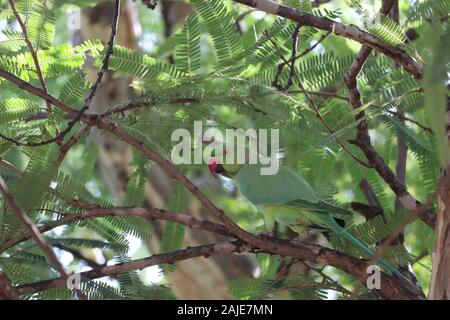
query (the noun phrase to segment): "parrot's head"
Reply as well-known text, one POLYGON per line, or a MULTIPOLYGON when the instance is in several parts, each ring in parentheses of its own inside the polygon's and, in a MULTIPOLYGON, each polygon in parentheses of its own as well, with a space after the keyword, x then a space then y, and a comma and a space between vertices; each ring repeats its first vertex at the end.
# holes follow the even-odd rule
POLYGON ((220 151, 213 151, 208 161, 208 169, 212 176, 216 178, 218 174, 229 178, 233 178, 235 174, 239 171, 243 164, 236 164, 232 163, 232 164, 227 163, 226 156, 228 153, 227 149, 224 144, 223 147, 218 149, 220 151))

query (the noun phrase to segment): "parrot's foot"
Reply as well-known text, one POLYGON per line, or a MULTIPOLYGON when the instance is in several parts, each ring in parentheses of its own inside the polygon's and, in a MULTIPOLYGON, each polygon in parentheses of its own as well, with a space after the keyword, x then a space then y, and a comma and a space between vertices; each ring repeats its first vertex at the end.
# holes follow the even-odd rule
POLYGON ((256 236, 259 238, 274 238, 275 236, 274 231, 272 230, 270 231, 261 231, 257 232, 256 236))

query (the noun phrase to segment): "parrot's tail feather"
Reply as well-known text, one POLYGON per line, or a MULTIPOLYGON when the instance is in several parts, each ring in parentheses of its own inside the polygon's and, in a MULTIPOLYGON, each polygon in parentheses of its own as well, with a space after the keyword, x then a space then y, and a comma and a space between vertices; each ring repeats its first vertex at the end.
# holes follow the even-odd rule
MULTIPOLYGON (((329 227, 335 232, 349 241, 359 249, 371 257, 374 255, 374 252, 349 232, 337 224, 334 219, 330 219, 329 223, 329 227)), ((406 277, 396 269, 389 264, 385 261, 382 258, 377 259, 377 263, 387 270, 395 277, 401 281, 410 288, 414 288, 417 290, 416 286, 406 277)))

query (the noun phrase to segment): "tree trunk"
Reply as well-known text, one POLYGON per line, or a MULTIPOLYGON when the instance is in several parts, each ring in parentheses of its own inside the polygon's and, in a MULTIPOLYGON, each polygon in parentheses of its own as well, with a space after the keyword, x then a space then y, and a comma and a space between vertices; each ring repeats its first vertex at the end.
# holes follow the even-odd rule
POLYGON ((441 178, 439 179, 437 193, 438 209, 438 213, 436 225, 436 231, 435 242, 432 257, 433 267, 429 295, 429 299, 435 300, 450 299, 450 163, 443 171, 441 178))
MULTIPOLYGON (((449 235, 450 229, 450 162, 447 162, 438 183, 436 195, 437 196, 438 210, 435 229, 435 240, 432 257, 432 273, 429 294, 429 299, 434 300, 446 300, 450 299, 450 239, 449 235)), ((450 144, 450 97, 446 95, 446 103, 447 101, 446 112, 447 116, 445 122, 445 130, 447 141, 447 149, 450 144)))

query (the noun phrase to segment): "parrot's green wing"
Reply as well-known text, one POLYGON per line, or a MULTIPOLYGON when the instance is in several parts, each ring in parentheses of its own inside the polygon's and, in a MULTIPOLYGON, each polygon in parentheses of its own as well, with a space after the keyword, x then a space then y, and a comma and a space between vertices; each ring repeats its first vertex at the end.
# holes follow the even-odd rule
POLYGON ((278 172, 274 175, 262 175, 261 170, 262 166, 258 164, 247 164, 242 167, 236 175, 234 179, 242 194, 245 197, 256 206, 263 206, 269 204, 275 204, 282 205, 299 199, 311 203, 319 203, 320 199, 316 193, 304 179, 286 167, 280 167, 278 172))
POLYGON ((310 211, 320 212, 324 212, 332 214, 333 216, 342 217, 353 214, 352 211, 345 209, 329 203, 321 200, 317 203, 313 203, 306 201, 302 199, 298 199, 289 202, 283 205, 290 207, 297 208, 310 211))

